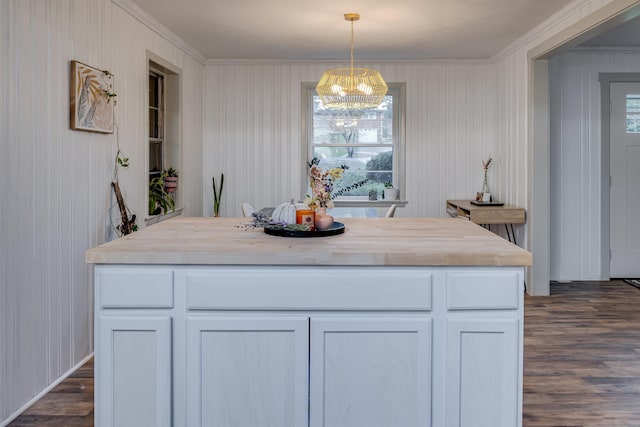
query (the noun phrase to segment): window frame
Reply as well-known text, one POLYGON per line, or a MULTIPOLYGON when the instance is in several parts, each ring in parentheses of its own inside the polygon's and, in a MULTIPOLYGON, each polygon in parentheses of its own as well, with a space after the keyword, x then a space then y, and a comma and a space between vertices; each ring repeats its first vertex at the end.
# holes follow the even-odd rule
MULTIPOLYGON (((183 176, 182 164, 183 120, 182 93, 182 70, 178 67, 147 49, 146 61, 147 91, 149 90, 149 80, 152 74, 162 76, 162 99, 157 100, 161 103, 162 113, 162 167, 160 173, 170 167, 175 168, 183 176)), ((144 221, 147 226, 181 214, 183 210, 180 192, 182 185, 182 178, 178 180, 178 187, 172 196, 175 203, 174 211, 163 214, 154 215, 148 211, 149 183, 154 175, 151 171, 151 165, 150 148, 153 140, 159 141, 159 138, 153 138, 150 134, 151 129, 150 114, 151 108, 148 91, 145 100, 146 115, 145 128, 146 151, 145 155, 146 197, 144 203, 146 215, 144 221)))
MULTIPOLYGON (((370 201, 364 196, 341 196, 335 200, 336 206, 353 207, 363 206, 362 204, 384 206, 393 203, 404 206, 406 202, 405 197, 405 185, 406 171, 405 150, 406 83, 402 82, 387 82, 388 88, 387 95, 394 95, 392 120, 393 126, 392 144, 393 156, 392 182, 394 187, 400 189, 400 200, 389 201, 385 200, 370 201)), ((313 142, 313 96, 317 95, 316 88, 317 83, 311 82, 302 82, 301 114, 302 148, 301 174, 302 192, 302 200, 308 192, 309 184, 308 168, 307 164, 312 158, 315 146, 313 142)))
POLYGON ((157 106, 152 106, 150 100, 148 101, 149 115, 149 121, 151 121, 151 111, 155 110, 158 114, 154 129, 157 133, 157 136, 151 136, 151 124, 149 127, 149 136, 148 140, 149 148, 153 145, 158 145, 160 148, 160 171, 152 171, 149 164, 148 172, 149 176, 149 181, 155 177, 160 176, 165 168, 165 163, 166 159, 165 152, 165 99, 164 95, 165 89, 165 73, 155 68, 150 67, 149 72, 149 78, 155 78, 156 80, 154 87, 156 94, 157 106))

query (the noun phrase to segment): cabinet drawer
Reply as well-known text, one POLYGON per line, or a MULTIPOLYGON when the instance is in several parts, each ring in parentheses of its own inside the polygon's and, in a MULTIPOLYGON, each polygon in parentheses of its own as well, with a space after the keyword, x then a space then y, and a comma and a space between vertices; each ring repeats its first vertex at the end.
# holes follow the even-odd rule
POLYGON ((96 271, 96 281, 98 288, 98 300, 101 308, 173 308, 173 271, 169 269, 110 269, 108 270, 96 271))
POLYGON ((187 272, 185 276, 187 293, 187 307, 191 310, 247 310, 251 309, 274 310, 406 310, 427 311, 431 309, 432 274, 421 269, 347 268, 342 269, 300 268, 277 268, 254 269, 250 271, 231 268, 212 272, 187 272))
POLYGON ((469 273, 448 273, 446 277, 447 306, 448 310, 500 309, 518 309, 521 288, 520 284, 521 276, 518 272, 469 273))

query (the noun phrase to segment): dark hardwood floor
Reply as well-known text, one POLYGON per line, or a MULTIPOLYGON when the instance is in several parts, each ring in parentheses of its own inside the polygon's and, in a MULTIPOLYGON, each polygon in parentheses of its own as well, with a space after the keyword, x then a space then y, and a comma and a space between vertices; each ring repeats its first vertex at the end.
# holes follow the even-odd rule
MULTIPOLYGON (((524 417, 523 426, 528 427, 640 427, 640 290, 620 281, 598 282, 553 283, 550 297, 525 297, 524 417)), ((93 361, 90 361, 11 423, 8 427, 29 426, 93 426, 93 361)))
POLYGON ((91 359, 22 414, 7 426, 14 427, 39 426, 46 427, 93 427, 93 400, 94 394, 93 359, 91 359))
POLYGON ((551 297, 525 297, 524 412, 524 427, 553 426, 600 426, 604 427, 621 426, 627 427, 640 426, 640 290, 620 281, 605 282, 552 283, 551 297))

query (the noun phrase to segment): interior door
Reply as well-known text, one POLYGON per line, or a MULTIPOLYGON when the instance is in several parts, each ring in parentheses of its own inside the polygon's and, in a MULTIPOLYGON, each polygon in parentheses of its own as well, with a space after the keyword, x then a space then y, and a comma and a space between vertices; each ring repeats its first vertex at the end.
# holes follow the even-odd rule
POLYGON ((611 278, 640 278, 640 221, 637 217, 640 213, 640 82, 611 83, 610 90, 611 111, 610 120, 610 173, 611 177, 610 198, 610 243, 611 249, 610 274, 611 278))

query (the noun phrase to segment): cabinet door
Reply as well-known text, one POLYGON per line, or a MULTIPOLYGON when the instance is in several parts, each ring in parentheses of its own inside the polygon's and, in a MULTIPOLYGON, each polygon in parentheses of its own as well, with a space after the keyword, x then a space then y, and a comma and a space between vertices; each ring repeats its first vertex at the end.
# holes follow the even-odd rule
POLYGON ((96 398, 95 417, 96 427, 154 427, 171 425, 171 319, 167 316, 158 317, 116 316, 98 316, 95 373, 96 398))
POLYGON ((192 317, 187 320, 187 425, 191 427, 201 426, 212 427, 299 427, 308 425, 308 317, 232 317, 192 317))
POLYGON ((521 403, 520 393, 521 379, 519 372, 518 319, 485 319, 472 320, 447 320, 446 387, 446 426, 475 427, 511 427, 521 425, 520 409, 521 403))
POLYGON ((431 319, 386 318, 373 318, 311 319, 310 390, 310 427, 427 427, 431 423, 431 319))

